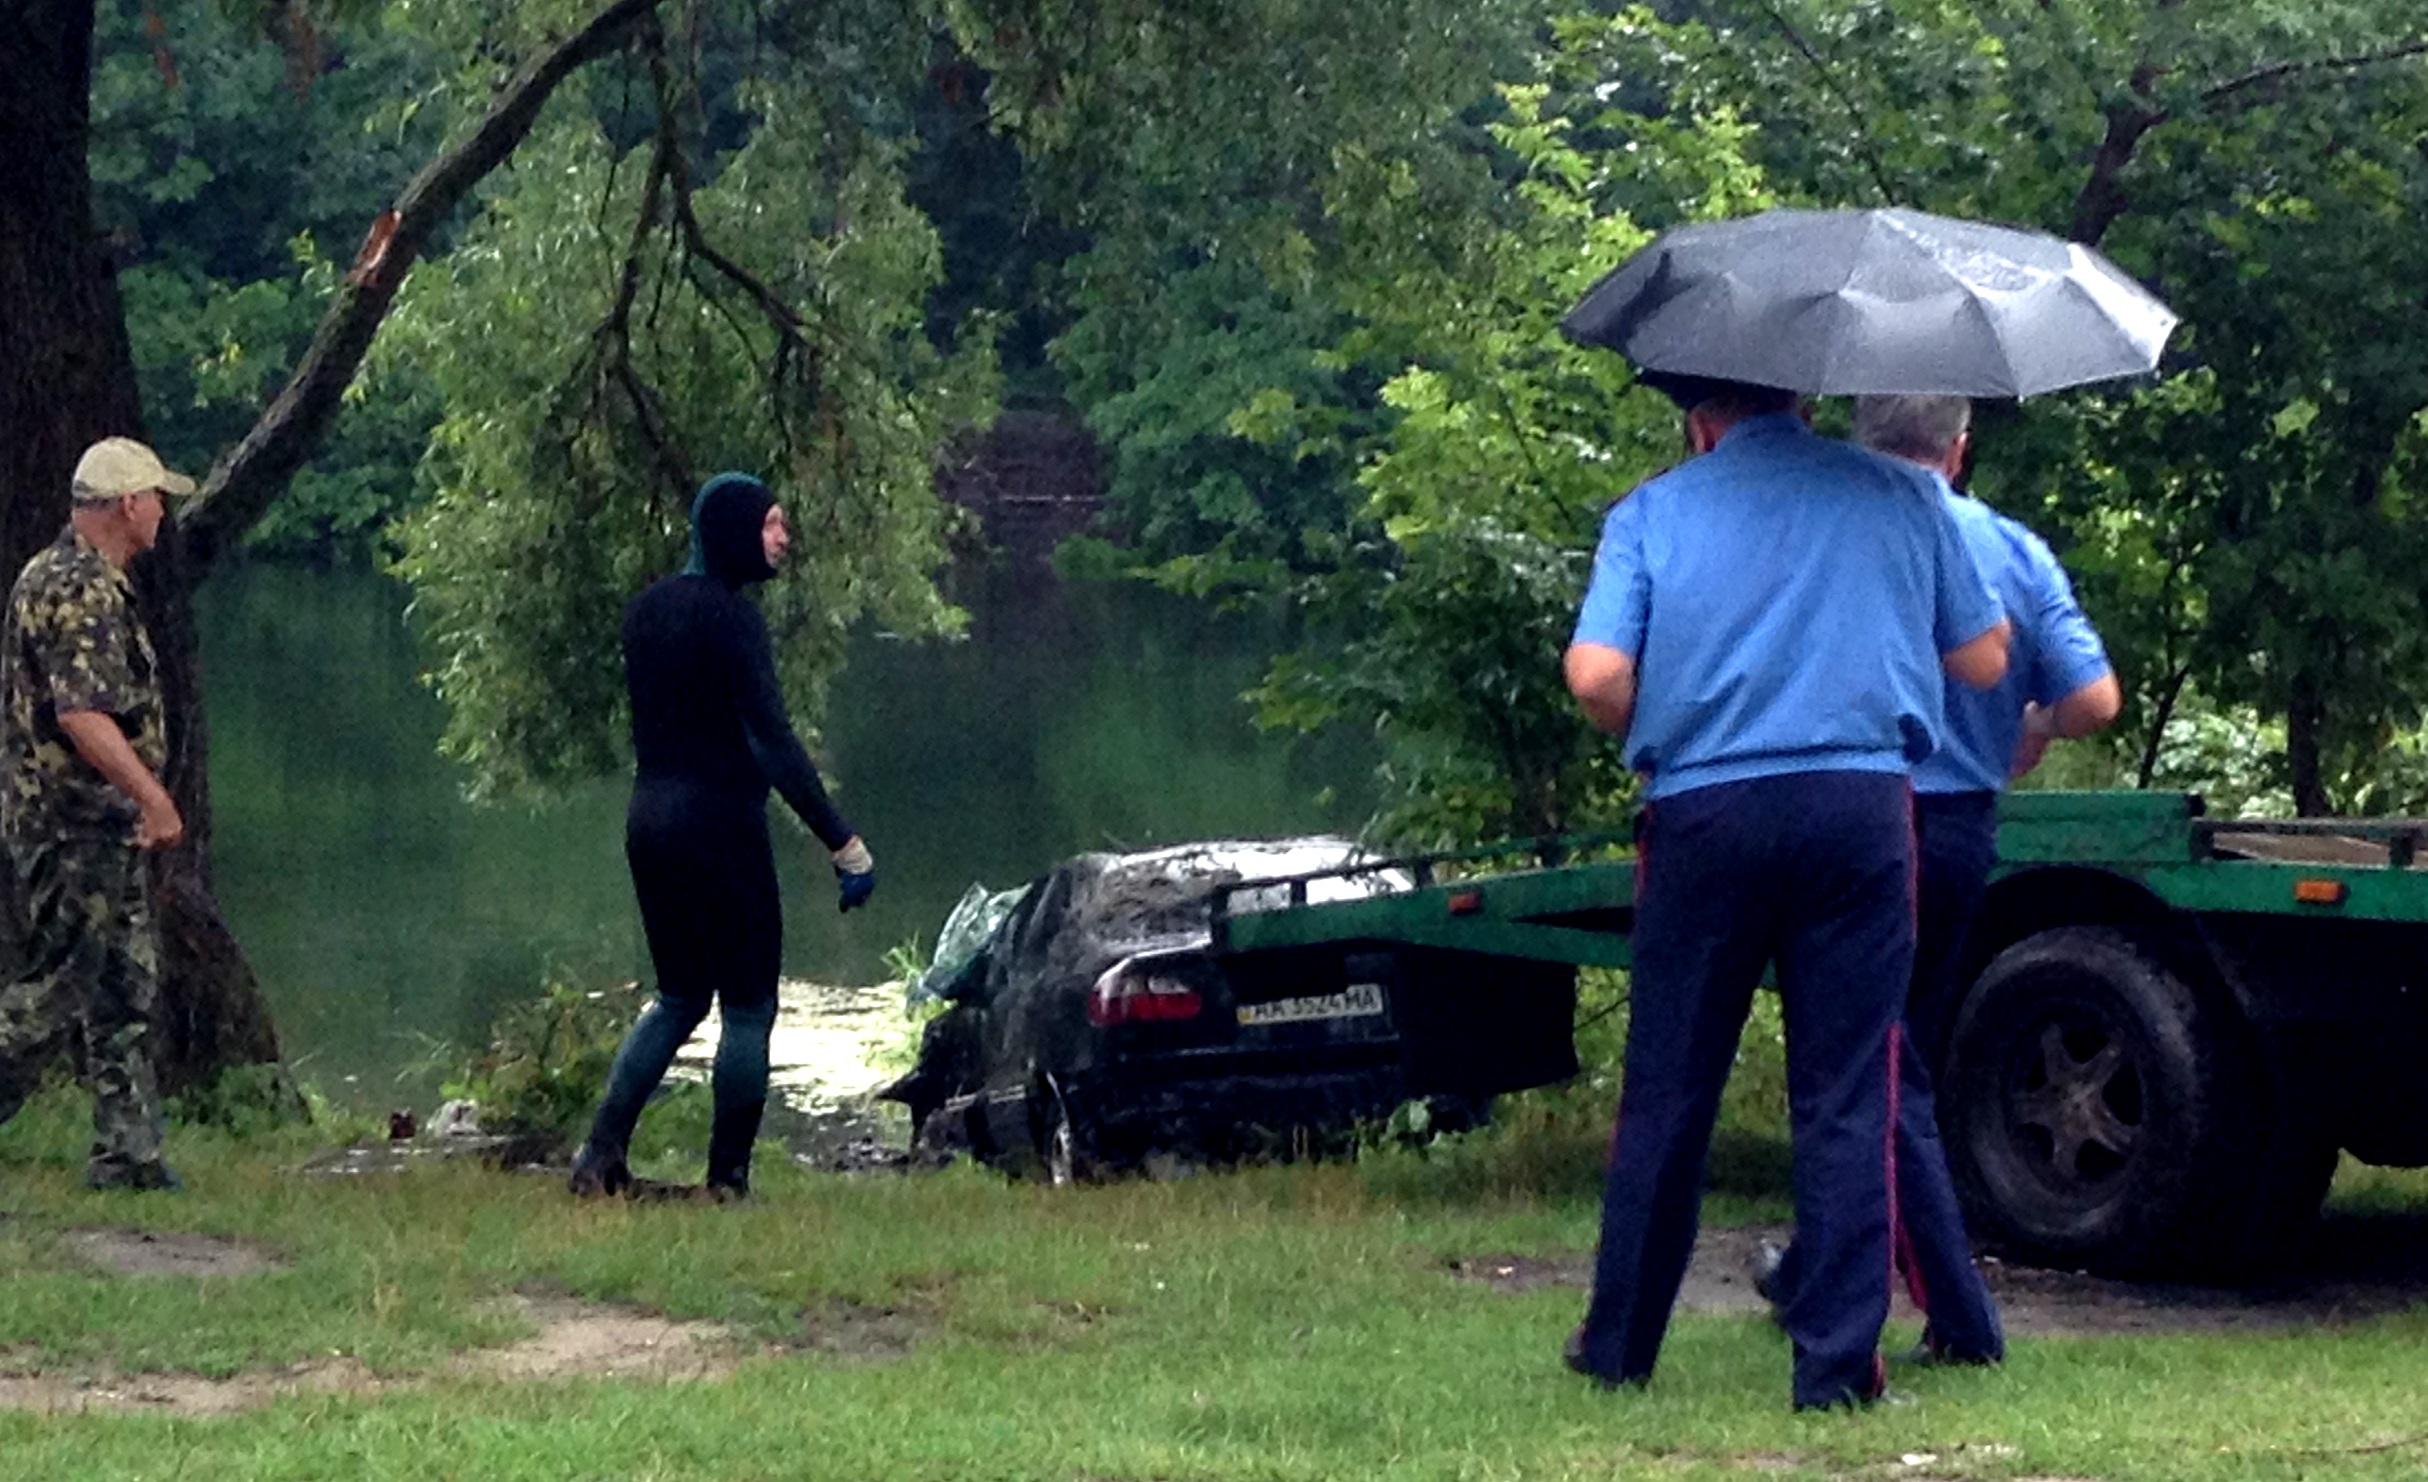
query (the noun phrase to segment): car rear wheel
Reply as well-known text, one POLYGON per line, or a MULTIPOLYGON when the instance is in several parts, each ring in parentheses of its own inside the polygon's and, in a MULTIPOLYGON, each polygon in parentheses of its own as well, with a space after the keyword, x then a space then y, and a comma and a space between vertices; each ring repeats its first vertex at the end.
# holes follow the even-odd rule
POLYGON ((1040 1171, 1045 1181, 1057 1187, 1096 1180, 1100 1173, 1090 1132, 1074 1115, 1062 1088, 1050 1077, 1041 1077, 1030 1093, 1040 1171))
POLYGON ((1938 1100, 1944 1145, 1972 1230, 1993 1245, 2030 1261, 2121 1273, 2242 1274, 2316 1207, 2333 1160, 2289 1115, 2276 1111, 2249 1032, 2228 1000, 2199 993, 2143 942, 2111 928, 2068 928, 2038 933, 1999 954, 1972 987, 1958 1013, 1938 1100))

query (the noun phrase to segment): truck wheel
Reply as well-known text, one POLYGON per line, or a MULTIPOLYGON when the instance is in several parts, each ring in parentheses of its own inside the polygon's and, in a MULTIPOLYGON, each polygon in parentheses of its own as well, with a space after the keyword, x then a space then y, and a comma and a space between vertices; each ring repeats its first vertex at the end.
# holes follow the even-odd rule
POLYGON ((2212 1218, 2233 1188, 2238 1158, 2256 1152, 2237 1103, 2251 1087, 2240 1024, 2207 1002, 2129 935, 2109 929, 2069 928, 2037 933, 1998 955, 1967 994, 1956 1020, 1938 1100, 1944 1146, 1972 1229, 1992 1244, 2033 1262, 2137 1274, 2183 1263, 2186 1253, 2214 1247, 2212 1218))

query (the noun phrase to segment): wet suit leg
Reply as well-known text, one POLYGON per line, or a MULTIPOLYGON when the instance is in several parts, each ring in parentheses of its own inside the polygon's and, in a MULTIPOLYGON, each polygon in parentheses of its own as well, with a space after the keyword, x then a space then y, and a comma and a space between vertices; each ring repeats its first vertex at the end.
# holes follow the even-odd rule
POLYGON ((627 854, 660 992, 621 1046, 586 1149, 622 1160, 639 1116, 678 1051, 715 1001, 722 1005, 720 1048, 713 1074, 715 1107, 709 1183, 743 1189, 766 1094, 769 1038, 774 1016, 781 935, 779 896, 762 799, 741 807, 691 788, 637 785, 628 821, 627 854))
POLYGON ((765 1107, 769 1074, 769 1047, 777 1003, 771 985, 768 994, 745 1003, 728 996, 720 1007, 720 1037, 712 1075, 714 1111, 706 1182, 713 1187, 747 1191, 751 1156, 765 1107))

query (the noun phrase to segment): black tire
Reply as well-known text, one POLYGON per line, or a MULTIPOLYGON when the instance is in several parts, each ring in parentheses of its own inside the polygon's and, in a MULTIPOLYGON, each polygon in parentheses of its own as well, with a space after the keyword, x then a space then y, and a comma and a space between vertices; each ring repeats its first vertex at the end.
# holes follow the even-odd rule
POLYGON ((1939 1092, 1939 1118, 1950 1166, 1973 1233, 2007 1254, 2032 1262, 2125 1275, 2243 1276, 2318 1205, 2333 1152, 2279 1115, 2249 1032, 2229 999, 2199 993, 2145 944, 2113 928, 2065 928, 2036 934, 2001 952, 1975 982, 1958 1012, 1939 1092))

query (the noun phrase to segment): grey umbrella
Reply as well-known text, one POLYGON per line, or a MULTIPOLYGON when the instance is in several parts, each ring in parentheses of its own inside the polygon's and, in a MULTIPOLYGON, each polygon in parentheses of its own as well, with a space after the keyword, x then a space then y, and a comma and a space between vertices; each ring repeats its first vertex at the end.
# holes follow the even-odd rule
POLYGON ((1683 226, 1667 231, 1604 278, 1562 322, 1567 335, 1582 343, 1616 349, 1646 372, 1753 382, 1815 394, 1919 393, 2016 398, 2152 370, 2178 317, 2093 249, 2040 233, 1898 209, 1823 211, 1781 209, 1733 220, 1683 226))

